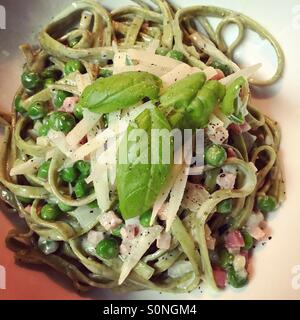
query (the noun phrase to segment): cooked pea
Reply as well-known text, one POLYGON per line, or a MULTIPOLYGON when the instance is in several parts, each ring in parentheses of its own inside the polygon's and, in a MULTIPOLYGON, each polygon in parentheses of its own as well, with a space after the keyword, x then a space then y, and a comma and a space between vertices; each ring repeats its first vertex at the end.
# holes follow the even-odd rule
POLYGON ((225 149, 221 146, 214 144, 213 144, 206 148, 204 158, 205 156, 205 163, 212 166, 217 167, 219 167, 223 165, 227 157, 227 155, 225 149))
POLYGON ((34 90, 40 87, 42 82, 40 77, 38 73, 30 71, 25 71, 22 75, 21 77, 21 81, 24 87, 25 88, 29 90, 34 90))
POLYGON ((53 102, 54 105, 56 109, 60 108, 63 104, 64 100, 68 97, 72 96, 72 94, 68 92, 61 90, 57 90, 54 95, 53 102))
POLYGON ((91 166, 89 162, 82 160, 78 160, 74 165, 74 166, 80 173, 80 178, 85 178, 89 176, 90 174, 90 170, 91 166))
POLYGON ((167 56, 171 58, 179 61, 183 61, 184 59, 184 54, 181 52, 176 50, 172 50, 168 52, 167 55, 167 56))
POLYGON ((73 167, 69 167, 67 168, 63 168, 65 169, 61 170, 59 174, 61 178, 64 182, 70 183, 74 182, 77 178, 78 177, 78 173, 76 169, 73 167))
POLYGON ((257 200, 257 205, 259 210, 264 213, 267 213, 275 210, 276 206, 276 200, 274 197, 265 195, 266 196, 259 196, 257 200))
POLYGON ((43 206, 41 210, 41 218, 44 220, 51 221, 56 220, 56 219, 59 215, 61 212, 58 207, 59 206, 51 204, 47 204, 43 206))
POLYGON ((244 249, 246 250, 250 250, 253 246, 253 239, 251 235, 246 231, 243 231, 242 233, 244 240, 245 246, 244 244, 244 249))
POLYGON ((101 240, 98 244, 96 248, 96 252, 101 258, 106 259, 112 259, 117 257, 119 252, 119 246, 117 241, 113 238, 107 238, 102 240, 101 240))
POLYGON ((64 71, 65 75, 70 75, 68 74, 72 73, 76 71, 80 71, 78 72, 83 73, 84 71, 84 67, 80 61, 78 60, 70 60, 65 64, 64 71))
POLYGON ((37 176, 42 179, 46 180, 48 178, 48 174, 51 161, 49 160, 41 164, 41 165, 38 170, 37 176))
POLYGON ((248 281, 248 278, 246 277, 242 277, 237 273, 236 272, 233 267, 229 267, 227 275, 228 275, 228 282, 232 287, 236 288, 240 288, 246 285, 248 281))
POLYGON ((28 111, 28 116, 33 120, 35 120, 43 118, 47 113, 47 108, 43 102, 35 102, 29 106, 28 111))
POLYGON ((149 210, 145 212, 139 217, 140 223, 143 227, 148 227, 150 226, 150 222, 152 214, 152 212, 153 211, 149 210))
POLYGON ((87 183, 83 180, 78 180, 80 181, 77 181, 74 187, 74 191, 76 198, 81 198, 87 195, 89 190, 87 183))
POLYGON ((68 212, 74 210, 74 207, 64 204, 63 202, 59 202, 58 205, 59 209, 63 212, 68 212))
POLYGON ((51 128, 56 131, 61 131, 65 133, 67 133, 72 130, 76 123, 75 120, 74 116, 68 113, 59 111, 51 114, 49 122, 50 128, 51 128))
POLYGON ((156 54, 163 56, 166 56, 169 52, 170 50, 166 48, 162 47, 160 47, 156 49, 156 54))

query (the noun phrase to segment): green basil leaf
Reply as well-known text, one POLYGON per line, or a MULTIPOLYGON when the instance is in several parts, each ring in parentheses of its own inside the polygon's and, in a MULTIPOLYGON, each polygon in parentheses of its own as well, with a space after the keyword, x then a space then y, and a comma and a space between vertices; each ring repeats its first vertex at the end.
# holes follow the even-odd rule
POLYGON ((108 113, 128 107, 132 106, 145 98, 156 99, 159 97, 161 81, 158 77, 146 72, 125 72, 106 78, 100 78, 84 90, 79 102, 84 108, 88 108, 90 111, 98 113, 108 113))
MULTIPOLYGON (((162 112, 157 108, 153 110, 146 110, 136 118, 134 123, 127 129, 127 137, 123 138, 127 140, 127 150, 119 150, 119 156, 117 166, 117 188, 121 212, 124 219, 129 219, 138 216, 151 209, 158 195, 168 178, 173 162, 173 146, 170 138, 168 141, 170 144, 169 155, 170 163, 165 164, 162 160, 163 150, 161 140, 155 145, 159 153, 158 161, 153 165, 151 155, 151 142, 151 133, 152 129, 164 129, 171 130, 169 123, 162 112), (128 139, 131 133, 135 129, 144 129, 148 138, 148 143, 143 144, 139 149, 140 153, 136 152, 136 141, 128 139), (125 157, 129 158, 128 165, 120 160, 120 153, 123 157, 126 151, 125 157), (146 154, 146 161, 141 163, 141 154, 146 154)), ((120 148, 126 144, 123 141, 120 148)))

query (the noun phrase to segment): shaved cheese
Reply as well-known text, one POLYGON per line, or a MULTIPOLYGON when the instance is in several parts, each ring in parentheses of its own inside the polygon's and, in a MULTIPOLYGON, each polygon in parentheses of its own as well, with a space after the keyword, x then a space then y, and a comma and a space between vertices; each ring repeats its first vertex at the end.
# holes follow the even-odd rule
POLYGON ((126 63, 127 56, 126 52, 122 52, 116 51, 114 56, 113 73, 113 74, 117 74, 125 71, 123 70, 127 68, 126 63))
POLYGON ((188 209, 194 212, 198 212, 198 211, 203 203, 209 198, 209 193, 202 185, 190 183, 188 182, 186 186, 186 188, 184 196, 182 202, 182 206, 183 208, 188 209))
MULTIPOLYGON (((171 175, 171 178, 160 192, 153 206, 152 214, 151 218, 150 225, 153 225, 155 219, 159 212, 162 208, 174 184, 177 177, 182 169, 182 167, 178 165, 174 165, 172 169, 171 175)), ((164 209, 164 214, 165 212, 165 207, 164 209)))
MULTIPOLYGON (((111 205, 110 196, 110 191, 108 183, 108 173, 107 166, 97 162, 97 153, 95 150, 91 155, 91 175, 87 179, 86 183, 93 182, 94 187, 97 201, 99 208, 103 211, 107 211, 111 205)), ((94 138, 97 133, 97 129, 95 128, 89 132, 88 137, 89 142, 94 138)))
POLYGON ((122 266, 118 283, 120 285, 123 283, 132 270, 137 264, 151 245, 157 238, 164 228, 158 225, 155 226, 144 229, 139 237, 132 239, 132 247, 129 254, 126 257, 124 261, 122 266))
POLYGON ((18 164, 12 168, 11 168, 10 172, 10 176, 21 175, 33 173, 37 171, 39 166, 41 165, 44 160, 43 158, 36 158, 34 157, 29 160, 25 162, 18 164))
POLYGON ((82 74, 78 73, 77 75, 76 73, 75 79, 78 90, 80 94, 81 95, 86 87, 92 84, 92 80, 89 74, 88 73, 84 74, 82 74))
POLYGON ((77 149, 72 156, 73 160, 74 161, 82 159, 91 153, 97 150, 98 149, 103 148, 106 141, 111 138, 115 138, 124 132, 127 128, 127 124, 125 123, 121 120, 112 127, 99 132, 95 137, 77 149))
POLYGON ((224 85, 228 86, 228 85, 241 76, 247 79, 259 70, 262 66, 262 64, 261 63, 254 65, 240 70, 218 81, 224 85))
POLYGON ((185 166, 183 166, 180 172, 175 181, 175 183, 170 193, 170 199, 167 205, 166 210, 167 221, 166 222, 166 229, 167 233, 169 231, 178 211, 182 202, 183 197, 187 181, 188 175, 186 174, 186 170, 185 166))
POLYGON ((217 71, 213 68, 212 67, 208 67, 202 70, 196 67, 191 67, 187 64, 183 63, 181 63, 169 72, 161 77, 165 87, 167 87, 173 84, 178 81, 183 79, 192 74, 201 72, 205 73, 207 80, 211 79, 212 78, 217 75, 217 71))
POLYGON ((66 138, 67 143, 72 146, 76 146, 87 134, 97 123, 100 119, 101 118, 101 114, 93 113, 86 109, 84 109, 83 114, 83 118, 68 134, 66 138))
POLYGON ((99 216, 100 216, 102 211, 98 208, 94 208, 92 209, 88 206, 81 206, 72 211, 68 212, 68 214, 76 219, 83 230, 89 230, 93 228, 98 222, 99 216))
POLYGON ((76 148, 76 146, 71 146, 67 143, 66 136, 61 132, 55 131, 51 129, 50 129, 48 133, 48 137, 52 144, 53 145, 56 147, 64 154, 68 157, 71 157, 74 152, 75 152, 76 148))
POLYGON ((209 121, 208 125, 206 129, 206 133, 210 141, 214 143, 215 144, 222 144, 228 139, 229 135, 228 130, 224 127, 224 123, 217 117, 213 114, 212 114, 209 121))
POLYGON ((193 267, 190 261, 186 261, 182 260, 174 263, 168 270, 168 276, 172 278, 177 278, 181 277, 186 274, 193 271, 193 267))

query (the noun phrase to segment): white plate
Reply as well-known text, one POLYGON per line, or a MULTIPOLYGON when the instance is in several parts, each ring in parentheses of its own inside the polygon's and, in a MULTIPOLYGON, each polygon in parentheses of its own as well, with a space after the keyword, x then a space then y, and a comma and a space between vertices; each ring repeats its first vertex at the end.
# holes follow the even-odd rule
MULTIPOLYGON (((93 294, 93 298, 138 299, 203 299, 207 298, 230 299, 300 299, 300 211, 299 207, 300 191, 300 165, 300 106, 299 102, 300 78, 299 58, 300 54, 300 4, 298 0, 277 1, 276 6, 273 0, 262 1, 258 0, 247 1, 233 0, 207 0, 203 3, 198 0, 181 1, 177 0, 172 2, 179 6, 206 4, 220 6, 241 12, 253 18, 263 25, 276 37, 283 47, 286 58, 286 69, 284 77, 276 87, 263 90, 258 94, 260 99, 253 99, 253 104, 261 108, 269 115, 280 122, 283 135, 281 153, 284 163, 287 192, 287 200, 279 211, 270 215, 269 225, 272 230, 272 240, 256 250, 252 262, 253 269, 251 281, 248 286, 241 290, 228 289, 216 294, 203 290, 184 295, 169 295, 150 292, 143 292, 114 296, 107 292, 100 291, 93 294)), ((43 0, 5 0, 1 2, 6 7, 7 17, 7 30, 0 30, 0 102, 1 110, 8 110, 14 93, 17 88, 21 71, 22 60, 17 50, 17 44, 28 41, 32 42, 41 26, 53 15, 71 1, 55 0, 49 1, 43 0)), ((61 287, 59 283, 60 279, 53 283, 42 273, 16 268, 13 275, 9 271, 13 266, 12 254, 4 248, 4 236, 10 225, 8 217, 0 215, 0 264, 7 268, 8 280, 6 291, 0 290, 0 299, 9 297, 24 298, 68 298, 77 299, 76 295, 61 287), (20 283, 21 276, 26 278, 31 287, 30 292, 36 290, 37 294, 26 294, 20 283), (43 281, 47 284, 47 288, 43 285, 43 281)), ((238 55, 239 60, 252 63, 264 62, 265 72, 272 71, 274 57, 269 47, 255 36, 250 35, 246 46, 242 48, 238 55)), ((110 7, 114 7, 128 3, 128 1, 107 0, 100 2, 110 7)), ((231 29, 231 39, 235 31, 231 29)))

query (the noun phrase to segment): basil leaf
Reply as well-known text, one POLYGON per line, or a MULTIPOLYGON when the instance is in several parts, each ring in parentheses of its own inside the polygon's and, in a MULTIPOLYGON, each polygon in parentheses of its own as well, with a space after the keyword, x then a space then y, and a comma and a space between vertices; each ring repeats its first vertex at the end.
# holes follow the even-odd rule
MULTIPOLYGON (((119 149, 119 156, 117 166, 117 188, 121 212, 124 219, 129 219, 138 216, 151 209, 160 191, 168 178, 172 166, 173 158, 173 146, 169 139, 170 145, 169 155, 170 159, 169 164, 163 163, 162 158, 163 151, 161 140, 155 146, 159 153, 159 158, 156 164, 152 164, 151 151, 151 137, 151 129, 164 129, 171 130, 169 123, 161 111, 157 108, 153 110, 146 110, 136 118, 134 123, 127 129, 127 137, 123 138, 127 140, 127 150, 119 149), (148 139, 148 143, 142 144, 139 155, 136 151, 137 142, 129 139, 131 133, 135 129, 144 129, 148 139), (127 151, 128 164, 123 164, 120 160, 120 152, 122 157, 126 151, 127 151), (141 155, 146 153, 146 162, 141 163, 141 155)), ((123 141, 120 148, 126 144, 123 141)))
POLYGON ((225 94, 225 87, 220 82, 212 80, 205 82, 206 78, 204 73, 197 73, 192 75, 191 75, 169 87, 165 93, 160 97, 161 107, 162 111, 166 114, 168 120, 173 128, 188 129, 192 129, 203 128, 207 126, 210 116, 214 109, 222 100, 225 94))
POLYGON ((158 77, 146 72, 125 72, 106 78, 100 78, 84 90, 79 102, 84 108, 88 108, 90 111, 98 113, 109 113, 124 108, 132 106, 145 98, 153 99, 157 99, 159 96, 161 81, 158 77))

